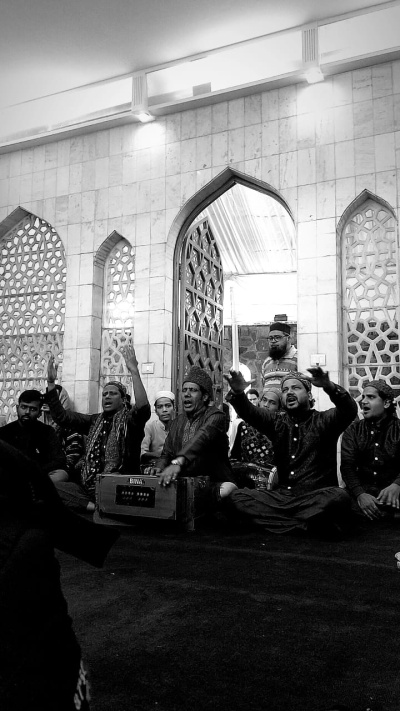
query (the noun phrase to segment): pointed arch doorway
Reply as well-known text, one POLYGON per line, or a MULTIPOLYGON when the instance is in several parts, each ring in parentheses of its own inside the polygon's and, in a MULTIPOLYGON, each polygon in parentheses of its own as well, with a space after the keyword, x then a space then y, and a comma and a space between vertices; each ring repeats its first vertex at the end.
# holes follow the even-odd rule
MULTIPOLYGON (((169 234, 169 243, 175 238, 174 263, 174 276, 172 374, 172 386, 179 398, 183 378, 189 367, 194 364, 200 365, 208 370, 213 381, 216 405, 221 405, 223 385, 225 279, 239 274, 261 276, 272 269, 271 261, 280 251, 277 261, 286 261, 283 271, 293 275, 297 270, 294 221, 289 207, 279 193, 267 184, 228 168, 192 197, 176 217, 169 234), (263 223, 256 224, 258 218, 249 208, 249 200, 245 198, 245 192, 270 203, 263 223), (271 237, 266 241, 264 233, 269 231, 271 237), (245 232, 248 238, 245 242, 241 237, 245 232)), ((275 314, 271 305, 271 314, 265 323, 273 321, 275 314)), ((295 298, 297 303, 297 280, 295 298)))

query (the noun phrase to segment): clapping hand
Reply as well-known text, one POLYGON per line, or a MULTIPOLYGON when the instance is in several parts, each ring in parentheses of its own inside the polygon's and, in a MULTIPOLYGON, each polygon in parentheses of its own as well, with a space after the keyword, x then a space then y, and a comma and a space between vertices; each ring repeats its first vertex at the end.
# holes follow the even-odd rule
POLYGON ((129 371, 134 370, 138 368, 138 363, 134 347, 132 343, 126 345, 121 348, 121 352, 125 360, 126 365, 129 371))
POLYGON ((329 376, 329 372, 324 371, 318 366, 307 369, 311 376, 310 380, 311 384, 316 387, 325 389, 328 388, 331 382, 329 376))
POLYGON ((57 378, 58 364, 56 364, 54 359, 54 355, 52 354, 49 359, 47 369, 47 377, 48 383, 54 383, 57 378))

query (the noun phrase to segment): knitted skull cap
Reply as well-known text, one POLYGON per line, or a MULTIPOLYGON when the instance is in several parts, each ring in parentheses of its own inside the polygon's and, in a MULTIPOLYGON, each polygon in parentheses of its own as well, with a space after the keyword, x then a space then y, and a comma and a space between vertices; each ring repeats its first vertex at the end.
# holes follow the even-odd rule
POLYGON ((213 397, 213 386, 212 381, 210 377, 205 370, 197 366, 192 366, 191 368, 185 377, 183 383, 190 382, 197 384, 209 397, 212 401, 213 397))
POLYGON ((287 335, 290 335, 291 330, 289 325, 287 323, 281 322, 275 322, 269 325, 269 334, 273 331, 279 331, 287 335))
POLYGON ((378 393, 382 399, 394 400, 395 394, 393 390, 384 380, 379 379, 377 380, 373 380, 363 384, 363 390, 367 387, 372 387, 377 390, 378 393))
POLYGON ((310 380, 301 373, 293 371, 291 371, 286 375, 282 378, 281 385, 282 389, 283 387, 284 382, 290 379, 294 379, 300 381, 307 391, 310 392, 311 390, 311 384, 310 380))

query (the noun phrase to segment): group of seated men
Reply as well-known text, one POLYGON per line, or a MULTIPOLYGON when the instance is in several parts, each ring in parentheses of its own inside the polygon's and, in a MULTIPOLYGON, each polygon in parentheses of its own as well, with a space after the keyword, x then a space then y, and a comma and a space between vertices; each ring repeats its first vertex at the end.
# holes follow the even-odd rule
POLYGON ((365 385, 361 402, 363 420, 357 417, 357 404, 346 390, 331 381, 328 374, 318 367, 310 368, 307 376, 288 368, 277 383, 266 380, 261 400, 240 372, 231 371, 227 379, 231 389, 226 399, 240 417, 230 458, 225 413, 213 404, 213 384, 205 370, 194 365, 185 376, 182 387, 182 413, 175 416, 175 398, 173 392, 161 391, 155 395, 155 411, 159 418, 150 422, 150 405, 140 377, 135 351, 131 345, 122 351, 133 383, 134 406, 127 402, 126 388, 117 381, 108 382, 102 393, 103 412, 90 415, 63 408, 56 385, 57 369, 53 357, 49 359, 47 392, 43 397, 36 391, 26 391, 20 396, 17 410, 18 420, 0 428, 0 437, 40 465, 53 481, 61 497, 68 506, 89 511, 94 510, 96 480, 100 473, 138 473, 141 464, 147 467, 146 472, 158 476, 160 485, 166 488, 180 476, 208 476, 212 484, 212 506, 222 506, 227 514, 252 523, 269 532, 307 531, 316 532, 341 531, 349 526, 353 509, 373 521, 399 509, 400 491, 400 421, 396 415, 393 390, 382 380, 371 381, 365 385), (273 487, 254 487, 237 480, 231 459, 274 466, 278 475, 273 487), (64 433, 64 446, 70 432, 85 436, 85 445, 72 474, 59 433, 64 433), (334 406, 325 411, 315 411, 312 386, 324 389, 334 406), (58 431, 38 421, 43 400, 47 404, 58 431), (337 472, 337 442, 342 434, 341 472, 344 486, 339 486, 337 472))

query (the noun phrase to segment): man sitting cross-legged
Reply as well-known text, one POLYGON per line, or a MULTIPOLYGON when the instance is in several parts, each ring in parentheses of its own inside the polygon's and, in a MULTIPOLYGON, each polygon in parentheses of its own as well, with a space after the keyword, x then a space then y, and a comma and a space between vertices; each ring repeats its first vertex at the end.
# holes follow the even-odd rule
POLYGON ((364 420, 353 422, 343 434, 341 448, 341 474, 359 512, 372 521, 381 520, 387 513, 394 512, 400 508, 400 421, 396 415, 393 389, 382 380, 374 380, 364 384, 361 404, 364 420))
POLYGON ((59 440, 53 428, 39 421, 42 405, 42 394, 36 390, 25 390, 19 397, 17 408, 17 421, 12 422, 0 428, 0 438, 37 463, 40 467, 56 484, 68 479, 66 458, 59 440))
POLYGON ((213 397, 212 380, 201 367, 193 366, 185 377, 182 388, 183 411, 171 424, 157 468, 149 471, 160 474, 160 485, 168 486, 180 476, 194 477, 199 476, 209 476, 216 486, 214 487, 215 501, 226 496, 236 488, 228 458, 228 443, 224 413, 216 407, 209 404, 213 397))
POLYGON ((281 533, 298 530, 326 533, 336 533, 341 523, 346 524, 350 513, 350 496, 338 486, 336 448, 338 437, 357 415, 357 404, 344 389, 330 381, 329 375, 318 368, 309 369, 311 378, 293 372, 284 377, 281 384, 283 412, 277 413, 252 406, 244 394, 247 384, 240 373, 232 372, 230 376, 225 376, 232 388, 226 399, 230 401, 240 417, 264 434, 273 442, 275 463, 278 470, 278 487, 272 491, 245 489, 235 490, 228 499, 235 511, 247 517, 255 524, 270 532, 281 533), (311 392, 311 384, 324 389, 336 407, 322 412, 313 409, 314 402, 311 392))
POLYGON ((170 426, 175 414, 174 406, 175 400, 175 395, 169 391, 160 391, 156 393, 154 407, 159 419, 146 423, 144 436, 141 446, 141 462, 149 464, 154 462, 160 457, 170 426))
POLYGON ((116 380, 105 384, 102 395, 103 412, 98 414, 85 414, 63 409, 55 389, 55 382, 57 375, 57 368, 54 363, 54 359, 50 358, 48 366, 48 391, 45 397, 49 405, 51 414, 56 424, 62 427, 70 427, 87 436, 86 449, 82 463, 80 483, 72 482, 62 483, 56 487, 61 497, 68 506, 89 511, 94 511, 95 486, 98 474, 123 471, 138 473, 140 464, 140 448, 144 433, 144 426, 150 415, 150 406, 139 373, 135 352, 133 346, 128 346, 123 349, 123 353, 127 367, 132 377, 135 400, 134 408, 128 410, 126 403, 126 387, 116 380))

